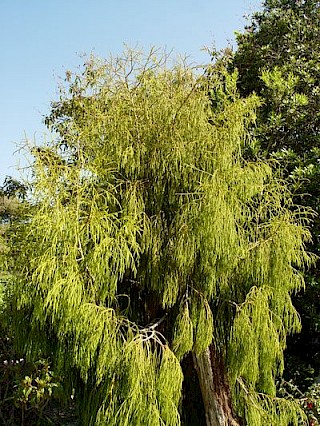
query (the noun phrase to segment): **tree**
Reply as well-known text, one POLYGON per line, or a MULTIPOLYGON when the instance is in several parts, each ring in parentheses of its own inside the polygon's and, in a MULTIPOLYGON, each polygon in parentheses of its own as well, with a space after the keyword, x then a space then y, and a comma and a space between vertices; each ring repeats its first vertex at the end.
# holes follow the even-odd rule
POLYGON ((251 140, 248 128, 255 119, 257 97, 239 98, 236 87, 236 74, 212 73, 209 83, 183 63, 169 67, 167 60, 152 51, 145 60, 139 53, 127 52, 127 56, 105 62, 90 58, 81 75, 67 76, 68 84, 45 121, 56 137, 47 145, 32 151, 35 157, 32 193, 36 208, 12 245, 21 245, 21 253, 13 267, 17 343, 36 360, 40 355, 51 358, 55 370, 63 375, 67 395, 75 388, 84 425, 178 425, 189 403, 182 398, 187 371, 197 375, 205 416, 196 424, 219 425, 287 425, 303 418, 303 412, 295 402, 275 397, 275 379, 282 371, 286 335, 300 329, 299 319, 289 296, 303 286, 303 277, 297 270, 312 261, 304 247, 310 236, 305 226, 309 216, 307 210, 294 206, 285 185, 273 175, 271 165, 264 161, 245 161, 241 151, 251 140), (216 94, 220 101, 213 109, 208 92, 216 94))
POLYGON ((6 238, 10 230, 10 225, 23 217, 23 211, 26 207, 22 204, 26 197, 27 187, 21 183, 10 177, 6 177, 3 185, 0 189, 0 311, 2 310, 2 306, 4 302, 4 289, 7 279, 6 266, 1 262, 5 262, 6 252, 8 249, 6 242, 6 238))
MULTIPOLYGON (((311 230, 313 243, 307 248, 319 256, 320 243, 319 239, 320 231, 319 211, 320 201, 319 185, 320 179, 320 85, 320 47, 320 1, 276 0, 265 0, 261 11, 254 14, 244 33, 237 36, 238 47, 232 62, 232 69, 237 68, 239 73, 238 87, 243 97, 255 92, 261 97, 262 105, 258 113, 256 133, 264 158, 275 158, 280 163, 283 174, 294 193, 296 202, 317 211, 318 215, 314 220, 311 230)), ((295 303, 302 318, 303 330, 300 336, 292 338, 288 349, 290 372, 302 387, 306 386, 306 379, 310 377, 310 365, 313 369, 311 376, 318 376, 320 368, 319 358, 314 355, 319 352, 320 305, 319 300, 320 289, 318 267, 308 272, 306 292, 295 297, 295 303)))
POLYGON ((269 151, 284 149, 291 149, 300 155, 319 147, 320 116, 315 112, 319 110, 320 99, 319 86, 320 71, 319 58, 320 18, 320 6, 318 1, 312 0, 305 1, 297 0, 265 0, 261 11, 254 14, 244 33, 237 36, 238 48, 235 54, 234 63, 239 72, 239 88, 242 94, 247 95, 254 92, 262 96, 264 101, 264 106, 261 111, 264 125, 261 135, 263 139, 262 147, 269 151))
POLYGON ((233 60, 233 67, 237 67, 239 74, 238 87, 242 95, 246 96, 254 92, 261 97, 263 104, 258 117, 258 130, 260 145, 267 155, 276 155, 283 163, 288 172, 293 174, 292 178, 305 178, 305 186, 312 195, 317 195, 313 204, 310 195, 305 203, 318 210, 318 200, 317 183, 319 179, 320 117, 318 113, 320 104, 320 91, 319 87, 320 73, 319 51, 320 23, 320 6, 318 1, 282 0, 268 0, 263 3, 263 10, 253 15, 252 19, 245 32, 237 37, 238 47, 233 60))

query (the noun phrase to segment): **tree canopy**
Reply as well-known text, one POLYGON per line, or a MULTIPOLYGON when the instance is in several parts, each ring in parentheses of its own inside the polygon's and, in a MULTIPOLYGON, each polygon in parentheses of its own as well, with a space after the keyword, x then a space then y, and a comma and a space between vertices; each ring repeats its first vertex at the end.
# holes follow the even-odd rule
POLYGON ((319 84, 320 76, 319 52, 320 30, 320 7, 318 1, 310 0, 306 1, 294 0, 268 0, 263 3, 263 9, 253 15, 248 24, 245 32, 237 36, 238 48, 235 53, 234 64, 239 72, 239 82, 238 86, 242 94, 247 95, 253 92, 263 96, 264 106, 261 111, 262 118, 261 123, 262 128, 260 134, 263 148, 272 151, 284 149, 290 149, 300 155, 318 152, 320 142, 319 138, 320 118, 319 114, 320 96, 319 84))
POLYGON ((201 368, 212 375, 214 408, 211 420, 205 394, 203 400, 208 425, 248 424, 257 426, 298 424, 304 415, 296 403, 276 397, 275 380, 283 371, 283 354, 287 334, 300 330, 299 318, 291 300, 291 294, 305 285, 300 271, 313 260, 304 248, 311 235, 306 227, 310 216, 308 209, 294 205, 285 183, 275 176, 268 161, 247 161, 242 156, 243 149, 252 142, 251 128, 259 101, 254 94, 242 99, 237 92, 237 75, 223 70, 207 73, 209 81, 184 63, 169 65, 169 60, 153 51, 148 57, 129 51, 122 57, 105 61, 89 58, 81 74, 67 73, 66 86, 45 122, 53 133, 52 141, 31 151, 34 156, 32 193, 33 213, 22 222, 10 240, 11 250, 19 244, 20 252, 12 264, 13 311, 18 345, 31 357, 49 357, 63 378, 66 395, 76 388, 83 425, 180 425, 184 374, 183 359, 192 352, 202 392, 205 387, 201 368), (213 108, 212 93, 219 101, 213 108), (213 382, 219 371, 220 383, 213 382))
MULTIPOLYGON (((319 112, 320 102, 320 50, 320 2, 311 0, 306 1, 290 0, 264 1, 262 10, 254 14, 248 23, 246 30, 243 34, 237 34, 238 48, 232 60, 232 68, 237 68, 239 73, 238 88, 244 97, 251 93, 258 93, 262 104, 259 110, 255 132, 260 149, 259 156, 275 158, 281 166, 282 174, 295 194, 295 200, 300 204, 313 208, 319 215, 314 219, 311 230, 313 243, 307 248, 319 256, 319 244, 320 226, 319 217, 320 195, 319 191, 320 173, 320 116, 319 112)), ((293 340, 288 352, 294 362, 290 373, 298 372, 295 379, 304 386, 302 378, 310 378, 310 367, 314 368, 313 375, 317 376, 320 368, 319 359, 313 355, 319 352, 319 272, 317 267, 308 272, 306 291, 295 298, 295 303, 302 317, 303 332, 293 340)))
MULTIPOLYGON (((278 0, 275 1, 265 1, 263 9, 253 15, 244 33, 237 36, 238 48, 232 61, 232 66, 237 68, 239 74, 238 87, 242 95, 246 96, 251 93, 256 93, 261 97, 262 103, 258 117, 258 133, 260 145, 267 156, 274 155, 282 162, 282 167, 291 173, 291 179, 304 181, 301 191, 317 197, 313 199, 305 195, 301 200, 304 204, 309 205, 318 210, 318 197, 320 133, 320 90, 319 86, 320 76, 319 46, 320 34, 320 7, 318 1, 278 0)), ((315 238, 319 232, 314 232, 315 238)))

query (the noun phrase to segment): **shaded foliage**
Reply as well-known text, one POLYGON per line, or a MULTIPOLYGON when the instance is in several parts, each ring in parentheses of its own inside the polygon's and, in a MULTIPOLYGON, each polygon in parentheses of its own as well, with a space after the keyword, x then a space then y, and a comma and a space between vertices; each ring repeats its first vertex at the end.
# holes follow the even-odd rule
MULTIPOLYGON (((244 33, 237 36, 238 46, 232 62, 232 68, 236 67, 239 73, 238 88, 244 96, 254 93, 259 94, 262 104, 258 113, 256 134, 260 143, 255 152, 266 157, 276 159, 282 170, 283 175, 295 194, 295 201, 302 205, 312 207, 318 214, 313 223, 311 229, 313 242, 308 244, 308 249, 319 256, 320 250, 320 223, 319 219, 320 193, 320 85, 320 2, 312 0, 265 0, 262 10, 253 15, 244 33)), ((287 377, 294 377, 299 386, 305 387, 310 377, 310 370, 314 378, 320 371, 319 353, 320 349, 320 307, 319 298, 320 290, 319 271, 318 264, 306 276, 307 285, 305 293, 295 296, 294 302, 302 318, 303 329, 301 334, 290 339, 287 351, 287 360, 288 366, 287 377)))

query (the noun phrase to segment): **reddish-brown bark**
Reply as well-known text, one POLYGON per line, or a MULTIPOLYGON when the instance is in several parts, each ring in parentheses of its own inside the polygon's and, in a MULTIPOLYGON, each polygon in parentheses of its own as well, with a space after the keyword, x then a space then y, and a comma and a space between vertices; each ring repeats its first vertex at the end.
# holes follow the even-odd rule
POLYGON ((225 372, 224 364, 222 358, 216 354, 216 352, 212 345, 199 355, 193 354, 193 360, 198 377, 202 396, 206 419, 206 426, 239 426, 239 423, 233 412, 230 389, 228 383, 225 372))

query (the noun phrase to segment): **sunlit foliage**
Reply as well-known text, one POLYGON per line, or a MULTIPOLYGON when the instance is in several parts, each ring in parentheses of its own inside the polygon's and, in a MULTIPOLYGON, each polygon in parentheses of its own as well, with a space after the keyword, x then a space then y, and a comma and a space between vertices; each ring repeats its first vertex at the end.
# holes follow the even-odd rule
POLYGON ((265 162, 247 162, 242 157, 242 147, 252 142, 246 128, 254 122, 257 99, 254 95, 244 100, 237 95, 235 75, 222 70, 209 81, 183 63, 170 64, 169 59, 153 51, 147 57, 129 50, 123 57, 104 62, 90 57, 81 74, 67 73, 66 86, 45 122, 54 133, 52 143, 31 149, 35 158, 32 201, 36 207, 17 238, 22 250, 14 265, 14 292, 17 341, 31 357, 47 356, 53 361, 55 369, 64 375, 64 385, 69 393, 75 387, 83 425, 155 426, 180 424, 179 406, 183 377, 180 361, 190 350, 199 354, 211 344, 224 357, 235 408, 247 425, 286 425, 297 420, 302 413, 295 403, 275 398, 275 378, 283 369, 282 355, 287 334, 300 329, 299 319, 289 296, 303 286, 303 279, 296 269, 312 261, 303 248, 310 235, 306 228, 308 212, 293 205, 284 184, 273 177, 271 166, 265 162), (219 106, 212 108, 209 92, 219 94, 219 106))

